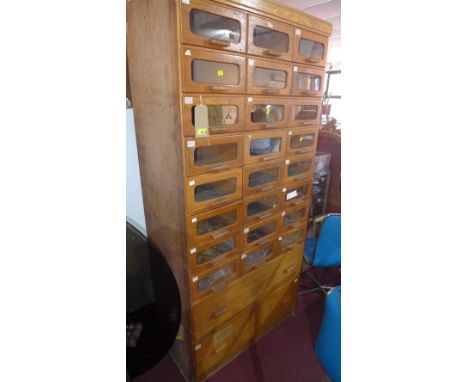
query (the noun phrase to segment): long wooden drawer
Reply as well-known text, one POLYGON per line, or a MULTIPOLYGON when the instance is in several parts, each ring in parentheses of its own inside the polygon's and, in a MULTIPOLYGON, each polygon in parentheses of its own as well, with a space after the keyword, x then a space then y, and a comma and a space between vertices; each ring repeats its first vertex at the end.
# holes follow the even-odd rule
POLYGON ((197 375, 204 375, 217 366, 237 353, 253 341, 255 334, 255 314, 254 310, 249 309, 234 317, 234 318, 217 329, 209 336, 198 342, 194 345, 197 375))
POLYGON ((293 280, 285 286, 280 288, 264 299, 259 306, 258 310, 257 335, 261 335, 273 327, 281 320, 287 317, 287 316, 295 311, 298 289, 298 280, 293 280))

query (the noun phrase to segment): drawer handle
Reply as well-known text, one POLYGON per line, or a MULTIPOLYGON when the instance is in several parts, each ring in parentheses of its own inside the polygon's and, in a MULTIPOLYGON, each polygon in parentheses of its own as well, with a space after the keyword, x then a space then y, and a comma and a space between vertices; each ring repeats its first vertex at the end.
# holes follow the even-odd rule
POLYGON ((314 124, 317 122, 311 121, 303 121, 304 122, 301 124, 305 125, 309 125, 314 124))
POLYGON ((268 185, 270 186, 266 186, 260 189, 260 191, 263 191, 261 192, 266 191, 272 189, 273 189, 274 186, 272 185, 268 185))
POLYGON ((214 37, 206 41, 210 44, 218 46, 226 47, 230 46, 231 43, 228 41, 222 40, 214 37))
POLYGON ((264 124, 259 126, 261 127, 259 128, 264 129, 268 129, 275 128, 276 126, 272 124, 264 124))
POLYGON ((273 50, 267 50, 263 51, 263 54, 269 56, 275 57, 279 57, 283 54, 278 52, 277 52, 273 50))
POLYGON ((299 181, 307 178, 308 176, 306 173, 305 175, 301 175, 294 178, 295 180, 299 181))
POLYGON ((269 212, 260 216, 255 217, 255 220, 260 220, 267 217, 271 215, 271 212, 269 212))
POLYGON ((222 86, 210 85, 212 86, 207 86, 208 90, 217 91, 228 91, 232 88, 226 86, 222 86))
POLYGON ((271 94, 279 94, 281 89, 277 88, 266 88, 268 89, 264 89, 263 88, 262 93, 271 94))
POLYGON ((292 203, 293 205, 297 206, 303 203, 305 201, 303 200, 298 200, 300 201, 296 201, 292 203))
POLYGON ((298 153, 305 153, 313 150, 311 149, 313 148, 308 149, 310 148, 306 149, 300 149, 294 150, 298 153))
POLYGON ((213 233, 212 234, 213 239, 216 239, 225 235, 230 232, 227 230, 220 230, 222 231, 218 231, 213 233))
POLYGON ((225 131, 229 130, 229 128, 225 126, 210 126, 209 129, 214 132, 215 131, 225 131))
POLYGON ((218 318, 224 314, 229 311, 229 307, 228 306, 224 306, 213 313, 213 317, 216 318, 218 318))
POLYGON ((267 157, 263 157, 263 161, 267 161, 272 160, 276 158, 275 156, 265 156, 267 157))
POLYGON ((229 198, 224 198, 222 199, 221 199, 215 202, 210 203, 211 207, 215 207, 226 203, 229 202, 229 198))
POLYGON ((211 286, 211 291, 213 292, 217 292, 227 287, 226 283, 225 282, 221 282, 216 284, 212 287, 211 286))
POLYGON ((284 269, 284 273, 288 273, 295 269, 296 268, 295 265, 292 265, 288 267, 289 268, 284 269))
POLYGON ((320 61, 315 59, 308 57, 310 58, 306 58, 305 61, 312 63, 317 63, 320 61))
POLYGON ((228 166, 230 165, 221 165, 219 166, 212 167, 211 166, 210 171, 217 171, 222 170, 230 167, 228 166))
POLYGON ((314 91, 304 90, 306 91, 302 91, 301 94, 306 95, 310 95, 314 93, 314 91))
POLYGON ((266 238, 259 239, 255 244, 257 246, 259 246, 265 243, 269 240, 270 240, 270 237, 266 237, 266 238))
POLYGON ((211 259, 211 264, 213 265, 217 265, 225 260, 225 256, 223 255, 221 256, 220 256, 212 260, 211 259))

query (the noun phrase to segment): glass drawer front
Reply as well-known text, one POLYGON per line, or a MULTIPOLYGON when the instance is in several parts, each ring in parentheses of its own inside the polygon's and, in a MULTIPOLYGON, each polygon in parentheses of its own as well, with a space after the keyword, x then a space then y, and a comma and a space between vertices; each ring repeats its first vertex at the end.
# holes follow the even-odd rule
POLYGON ((279 153, 281 149, 281 145, 282 137, 275 137, 273 138, 265 138, 255 139, 251 141, 250 146, 250 156, 258 156, 271 154, 275 153, 279 153))
POLYGON ((198 285, 198 291, 203 291, 214 286, 215 284, 220 282, 228 278, 235 273, 235 266, 232 264, 230 264, 225 267, 218 270, 199 280, 198 285))
POLYGON ((317 119, 318 115, 318 106, 316 105, 294 105, 293 110, 293 119, 296 121, 314 120, 317 119))
POLYGON ((255 46, 262 48, 268 49, 271 55, 279 55, 283 53, 287 53, 289 49, 289 38, 288 34, 260 26, 255 26, 253 32, 253 41, 255 46))
POLYGON ((231 43, 236 43, 240 42, 241 34, 241 25, 239 21, 219 15, 217 15, 196 9, 190 9, 190 29, 192 33, 209 38, 214 45, 227 46, 231 43))
POLYGON ((313 92, 319 92, 321 89, 322 83, 321 85, 322 77, 319 75, 314 74, 302 73, 298 72, 294 77, 294 82, 293 84, 294 88, 299 90, 307 94, 313 92))
POLYGON ((264 261, 268 258, 274 255, 275 248, 274 244, 270 244, 269 246, 255 250, 253 251, 242 260, 245 266, 248 267, 260 263, 264 261))
POLYGON ((237 177, 226 179, 214 182, 202 184, 195 187, 195 202, 201 202, 206 201, 218 198, 232 194, 236 191, 237 185, 237 177))
POLYGON ((205 146, 199 147, 195 149, 194 156, 194 161, 196 167, 204 166, 227 162, 236 160, 238 156, 238 143, 225 143, 227 144, 222 144, 205 146))
POLYGON ((276 221, 271 222, 248 232, 247 237, 247 244, 250 244, 267 236, 273 233, 277 230, 277 225, 276 221))
POLYGON ((306 184, 295 188, 289 189, 286 191, 285 200, 286 201, 288 202, 305 196, 308 192, 310 184, 306 184))
POLYGON ((259 123, 278 122, 282 121, 284 118, 284 113, 285 109, 283 105, 272 105, 268 104, 268 105, 257 104, 252 106, 251 111, 251 121, 255 123, 259 123))
POLYGON ((298 150, 308 148, 313 148, 315 139, 315 134, 313 133, 304 133, 302 134, 293 134, 290 138, 290 148, 294 150, 298 150))
POLYGON ((233 250, 236 246, 236 237, 232 237, 228 239, 206 249, 198 253, 197 254, 197 265, 201 265, 207 262, 211 261, 215 261, 220 257, 233 250))
POLYGON ((273 88, 282 89, 286 87, 287 83, 287 72, 285 71, 259 67, 254 68, 253 82, 256 87, 273 88))
POLYGON ((282 240, 280 241, 281 245, 281 250, 283 250, 292 245, 298 242, 303 239, 303 231, 301 230, 297 230, 290 233, 282 236, 282 240))
POLYGON ((308 172, 312 170, 312 159, 291 163, 288 167, 288 177, 291 177, 303 174, 308 172))
POLYGON ((319 42, 303 38, 300 38, 299 43, 299 54, 304 57, 308 58, 310 62, 320 61, 324 59, 324 48, 325 50, 324 44, 319 42))
POLYGON ((300 221, 305 218, 306 218, 307 214, 307 212, 306 205, 298 210, 291 211, 287 211, 284 216, 283 219, 283 225, 285 226, 294 224, 300 221))
POLYGON ((248 182, 248 187, 250 188, 261 187, 277 181, 280 175, 280 171, 279 167, 273 167, 275 168, 266 169, 253 172, 249 175, 248 182))
POLYGON ((247 217, 251 217, 262 214, 277 207, 279 203, 278 195, 275 194, 265 198, 256 200, 249 203, 247 207, 247 217))
POLYGON ((231 211, 217 215, 201 220, 197 222, 196 230, 196 234, 199 236, 205 235, 212 232, 225 228, 232 225, 236 223, 237 217, 237 210, 231 210, 231 211))
POLYGON ((240 81, 240 67, 235 64, 194 59, 192 62, 191 69, 192 80, 197 83, 221 85, 238 85, 240 81))

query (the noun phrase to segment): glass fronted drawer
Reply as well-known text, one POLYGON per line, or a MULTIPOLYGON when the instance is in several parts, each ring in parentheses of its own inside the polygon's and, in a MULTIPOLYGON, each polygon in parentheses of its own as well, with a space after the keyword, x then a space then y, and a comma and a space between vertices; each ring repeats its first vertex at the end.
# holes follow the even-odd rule
POLYGON ((188 47, 181 47, 182 60, 183 82, 183 91, 190 93, 208 92, 209 93, 245 93, 245 57, 232 54, 222 53, 188 47))
POLYGON ((317 99, 293 98, 290 102, 290 111, 289 118, 290 116, 289 127, 302 126, 320 126, 321 99, 317 99))
POLYGON ((282 200, 283 194, 281 190, 273 190, 244 198, 244 225, 264 219, 273 215, 279 212, 283 205, 282 200))
POLYGON ((260 192, 264 192, 278 187, 282 184, 284 167, 282 159, 277 161, 251 165, 243 168, 243 195, 245 196, 254 194, 260 192))
POLYGON ((182 43, 194 45, 198 45, 210 48, 217 49, 240 52, 245 52, 246 48, 246 32, 247 18, 246 14, 227 7, 217 5, 213 3, 202 0, 191 0, 189 4, 181 3, 181 24, 182 30, 181 37, 182 43))
POLYGON ((270 98, 264 97, 247 97, 246 107, 245 130, 256 130, 278 128, 282 128, 287 127, 288 123, 289 100, 286 98, 279 98, 275 97, 270 98))
POLYGON ((279 214, 269 218, 261 220, 246 227, 244 227, 242 232, 243 248, 244 251, 262 245, 267 242, 278 237, 279 230, 281 217, 279 214))
POLYGON ((328 37, 312 32, 301 29, 297 29, 295 35, 293 59, 294 62, 310 64, 322 67, 325 67, 327 55, 328 37))
POLYGON ((261 56, 273 57, 288 61, 292 61, 292 55, 294 40, 294 28, 288 25, 276 21, 264 19, 256 16, 249 15, 249 24, 248 53, 261 56))
POLYGON ((297 129, 289 130, 287 134, 287 145, 286 154, 287 156, 296 155, 307 153, 315 153, 317 145, 318 128, 301 128, 297 129))
POLYGON ((231 135, 229 136, 218 136, 196 139, 185 139, 186 161, 186 166, 187 176, 191 176, 239 167, 243 165, 243 151, 244 139, 243 135, 231 135))
POLYGON ((306 200, 310 200, 311 196, 312 180, 307 180, 305 181, 297 182, 289 184, 283 188, 283 198, 284 206, 287 207, 299 204, 306 200))
POLYGON ((302 154, 302 155, 290 158, 285 160, 285 167, 284 182, 287 183, 300 181, 304 180, 308 180, 313 181, 314 157, 312 153, 302 154))
POLYGON ((287 63, 276 61, 260 59, 248 58, 247 81, 247 93, 252 94, 264 94, 289 96, 291 88, 291 80, 292 66, 287 63))
POLYGON ((202 102, 208 109, 209 134, 234 133, 239 132, 244 130, 245 98, 238 96, 212 96, 201 95, 202 98, 198 95, 184 95, 182 100, 183 106, 183 128, 184 136, 195 136, 195 106, 202 102))
POLYGON ((211 268, 210 270, 191 276, 191 288, 193 301, 195 301, 210 294, 218 292, 227 287, 228 284, 238 278, 239 274, 239 259, 237 256, 236 258, 229 260, 211 268))
POLYGON ((260 245, 254 248, 244 252, 241 256, 240 265, 240 274, 244 275, 254 270, 262 267, 266 263, 276 258, 279 253, 278 246, 278 240, 274 239, 260 245))
POLYGON ((309 210, 310 202, 305 202, 295 206, 293 206, 286 209, 281 213, 280 233, 282 233, 295 228, 305 227, 307 223, 309 214, 309 210))
POLYGON ((315 68, 313 67, 297 66, 293 66, 292 82, 292 86, 291 95, 296 96, 310 96, 321 97, 323 92, 324 74, 324 69, 315 68))
POLYGON ((242 250, 242 244, 241 233, 239 231, 197 247, 190 248, 188 255, 191 275, 196 275, 212 268, 227 260, 237 257, 242 250))
POLYGON ((212 241, 226 237, 229 234, 239 230, 242 225, 243 203, 240 201, 233 204, 187 217, 188 233, 188 238, 189 246, 193 248, 212 241))
POLYGON ((242 170, 241 168, 213 174, 202 175, 194 178, 186 179, 187 210, 190 215, 199 211, 210 208, 216 208, 236 201, 242 198, 242 170))
POLYGON ((306 226, 298 228, 295 228, 284 233, 282 233, 278 240, 280 243, 280 251, 282 252, 291 250, 297 244, 302 244, 305 239, 306 230, 306 226))
POLYGON ((271 131, 269 132, 253 132, 245 135, 245 142, 244 153, 245 157, 244 161, 246 164, 251 163, 255 163, 268 161, 284 157, 285 151, 286 135, 286 131, 271 131))

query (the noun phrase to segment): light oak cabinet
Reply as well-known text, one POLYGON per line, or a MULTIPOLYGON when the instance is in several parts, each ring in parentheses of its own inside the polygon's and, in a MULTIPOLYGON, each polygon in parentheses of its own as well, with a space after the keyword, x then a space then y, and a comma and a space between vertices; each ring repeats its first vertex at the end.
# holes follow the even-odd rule
POLYGON ((180 332, 170 352, 187 381, 204 381, 295 310, 311 198, 314 158, 316 150, 328 39, 331 33, 330 23, 294 10, 272 0, 162 0, 156 1, 132 0, 127 3, 127 50, 148 237, 162 252, 172 269, 180 290, 182 309, 180 332))

